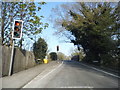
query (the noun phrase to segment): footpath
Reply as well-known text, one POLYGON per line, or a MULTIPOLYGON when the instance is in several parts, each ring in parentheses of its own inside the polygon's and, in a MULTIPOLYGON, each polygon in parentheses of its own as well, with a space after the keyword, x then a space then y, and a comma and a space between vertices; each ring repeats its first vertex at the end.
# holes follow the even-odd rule
POLYGON ((38 75, 47 69, 51 68, 52 67, 59 66, 57 65, 61 64, 56 61, 52 61, 47 64, 44 64, 38 65, 34 67, 20 72, 16 73, 11 76, 2 77, 1 80, 2 78, 2 88, 21 88, 33 79, 38 75))

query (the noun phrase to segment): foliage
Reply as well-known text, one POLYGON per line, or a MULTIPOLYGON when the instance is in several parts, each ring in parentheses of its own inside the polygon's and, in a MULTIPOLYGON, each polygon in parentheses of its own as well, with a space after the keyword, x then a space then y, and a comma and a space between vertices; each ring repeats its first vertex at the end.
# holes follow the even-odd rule
POLYGON ((65 60, 66 59, 66 55, 61 52, 58 52, 58 56, 57 54, 59 60, 65 60))
MULTIPOLYGON (((75 7, 74 5, 74 9, 67 9, 65 13, 60 15, 62 15, 62 16, 59 21, 59 22, 61 22, 56 24, 61 24, 61 26, 65 28, 66 31, 71 32, 71 37, 74 36, 74 38, 73 39, 69 38, 74 45, 81 45, 83 48, 86 55, 85 60, 88 62, 93 63, 91 62, 95 60, 99 61, 100 64, 102 60, 104 62, 106 60, 111 63, 114 63, 112 62, 116 61, 116 56, 118 56, 116 52, 117 48, 117 41, 112 38, 113 37, 117 35, 116 33, 118 29, 116 26, 118 18, 116 18, 116 16, 118 17, 118 5, 119 7, 118 3, 110 3, 78 3, 75 7)), ((61 9, 65 11, 66 8, 63 8, 61 9)), ((63 31, 59 31, 60 33, 65 31, 61 30, 63 31)), ((56 21, 58 22, 58 18, 56 21)), ((67 7, 71 7, 71 4, 70 6, 67 7)))
POLYGON ((35 56, 35 59, 39 59, 43 60, 45 58, 47 50, 47 44, 44 39, 40 38, 39 37, 38 41, 33 44, 33 52, 35 56))
POLYGON ((50 55, 51 60, 57 60, 57 53, 55 52, 51 52, 50 55))
POLYGON ((73 57, 79 55, 79 57, 80 61, 84 59, 85 55, 85 54, 82 48, 81 47, 79 51, 77 48, 71 51, 71 57, 73 57))
POLYGON ((29 38, 30 39, 32 40, 33 38, 32 39, 33 35, 35 35, 41 33, 42 29, 47 27, 48 25, 47 23, 45 24, 42 23, 41 20, 43 17, 44 16, 37 16, 37 11, 38 13, 41 9, 41 6, 45 4, 45 2, 37 3, 36 4, 33 2, 2 2, 2 10, 1 8, 2 12, 1 14, 2 20, 2 32, 1 30, 2 34, 2 43, 8 45, 13 44, 11 43, 12 39, 11 36, 13 21, 16 19, 20 19, 24 21, 23 30, 23 37, 21 41, 17 43, 21 45, 19 46, 22 46, 22 41, 24 41, 24 40, 29 38), (37 4, 39 5, 36 5, 37 4))

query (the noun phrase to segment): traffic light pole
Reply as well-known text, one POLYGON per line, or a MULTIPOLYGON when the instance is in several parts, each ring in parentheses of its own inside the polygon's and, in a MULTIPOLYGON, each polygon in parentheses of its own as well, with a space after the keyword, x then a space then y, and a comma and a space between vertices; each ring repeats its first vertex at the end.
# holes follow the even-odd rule
MULTIPOLYGON (((21 20, 14 20, 13 29, 12 35, 13 43, 11 52, 11 56, 9 70, 9 76, 13 75, 12 74, 13 65, 14 61, 13 63, 14 50, 14 45, 15 39, 21 39, 22 35, 23 21, 21 20)), ((12 29, 12 24, 11 27, 12 29)))
POLYGON ((57 62, 59 63, 58 51, 57 52, 57 62))
POLYGON ((13 75, 12 74, 13 61, 14 49, 14 40, 13 38, 13 43, 12 47, 11 56, 10 64, 9 71, 9 76, 13 75))
POLYGON ((57 53, 57 60, 59 60, 58 55, 58 50, 57 53))

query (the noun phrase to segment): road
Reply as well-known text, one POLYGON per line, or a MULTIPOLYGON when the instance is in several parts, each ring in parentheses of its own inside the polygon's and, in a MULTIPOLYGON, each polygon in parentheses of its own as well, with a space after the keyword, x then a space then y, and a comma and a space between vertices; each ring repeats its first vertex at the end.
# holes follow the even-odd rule
POLYGON ((43 74, 38 75, 38 76, 25 85, 23 88, 91 88, 89 89, 94 88, 118 88, 118 78, 114 77, 110 75, 93 69, 88 66, 87 67, 84 65, 80 63, 75 61, 71 61, 67 60, 68 61, 64 61, 58 66, 54 67, 48 71, 43 72, 43 74))

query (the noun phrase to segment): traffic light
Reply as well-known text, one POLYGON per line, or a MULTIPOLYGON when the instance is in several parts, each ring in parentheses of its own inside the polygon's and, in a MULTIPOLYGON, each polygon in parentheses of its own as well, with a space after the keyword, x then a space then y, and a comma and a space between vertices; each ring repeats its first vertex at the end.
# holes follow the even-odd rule
POLYGON ((15 20, 13 25, 13 29, 12 38, 15 39, 21 39, 22 33, 23 21, 21 20, 15 20))
POLYGON ((57 46, 57 51, 59 51, 59 46, 57 46))

